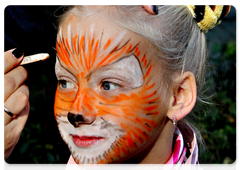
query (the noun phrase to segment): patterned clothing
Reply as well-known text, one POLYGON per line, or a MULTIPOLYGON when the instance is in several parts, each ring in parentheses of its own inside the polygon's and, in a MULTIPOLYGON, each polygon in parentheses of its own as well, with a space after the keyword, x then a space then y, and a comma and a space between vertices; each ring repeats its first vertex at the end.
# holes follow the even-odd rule
MULTIPOLYGON (((174 141, 173 146, 174 144, 172 156, 169 159, 166 164, 159 169, 166 170, 172 169, 176 170, 181 169, 181 164, 193 164, 190 166, 183 166, 182 169, 186 170, 189 169, 199 169, 198 162, 198 147, 196 138, 195 134, 188 124, 182 123, 176 128, 174 135, 174 141), (171 165, 176 164, 173 166, 171 165)), ((72 156, 71 156, 68 162, 68 164, 76 164, 72 156)))
MULTIPOLYGON (((198 154, 198 147, 196 138, 195 134, 192 129, 188 126, 186 127, 189 133, 185 133, 192 136, 193 134, 191 143, 186 142, 183 135, 177 126, 174 135, 175 142, 174 145, 173 143, 174 147, 172 155, 167 162, 161 169, 165 170, 172 169, 176 170, 181 168, 185 170, 190 169, 199 169, 198 154), (182 164, 193 164, 190 166, 186 166, 181 167, 182 164), (170 163, 171 165, 175 164, 175 166, 169 166, 170 163)), ((187 125, 185 124, 184 124, 185 126, 187 125)))

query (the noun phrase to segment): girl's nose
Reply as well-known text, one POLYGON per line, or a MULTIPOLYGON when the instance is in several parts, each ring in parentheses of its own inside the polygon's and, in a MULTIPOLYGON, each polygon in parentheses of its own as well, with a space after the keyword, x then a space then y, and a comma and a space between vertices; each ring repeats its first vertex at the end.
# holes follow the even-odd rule
POLYGON ((89 116, 87 117, 83 115, 78 113, 74 113, 68 112, 68 113, 67 117, 69 121, 75 128, 80 126, 82 124, 92 124, 94 122, 95 118, 94 116, 89 116))

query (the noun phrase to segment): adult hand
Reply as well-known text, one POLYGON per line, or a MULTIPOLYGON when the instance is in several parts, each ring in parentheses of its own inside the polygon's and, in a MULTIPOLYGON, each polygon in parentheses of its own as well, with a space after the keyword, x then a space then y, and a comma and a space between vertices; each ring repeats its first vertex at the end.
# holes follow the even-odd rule
POLYGON ((29 91, 28 87, 24 83, 28 75, 26 70, 22 66, 18 66, 23 58, 23 53, 17 49, 13 49, 4 53, 4 107, 10 111, 10 113, 4 109, 4 159, 8 158, 18 141, 21 133, 24 127, 28 117, 30 108, 29 101, 29 91), (12 117, 11 113, 13 114, 12 117))

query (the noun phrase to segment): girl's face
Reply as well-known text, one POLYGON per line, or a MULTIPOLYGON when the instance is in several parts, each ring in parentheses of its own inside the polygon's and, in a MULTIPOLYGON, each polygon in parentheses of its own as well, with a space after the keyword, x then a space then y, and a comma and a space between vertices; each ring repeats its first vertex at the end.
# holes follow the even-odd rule
POLYGON ((163 103, 160 89, 163 85, 161 78, 162 71, 160 62, 152 53, 148 51, 149 46, 143 38, 108 21, 101 17, 94 16, 84 19, 80 19, 70 14, 62 23, 59 28, 56 47, 57 52, 56 73, 59 83, 56 92, 54 110, 59 130, 63 139, 68 145, 73 157, 77 163, 116 163, 123 162, 134 156, 144 154, 153 147, 163 128, 166 117, 166 108, 163 103))

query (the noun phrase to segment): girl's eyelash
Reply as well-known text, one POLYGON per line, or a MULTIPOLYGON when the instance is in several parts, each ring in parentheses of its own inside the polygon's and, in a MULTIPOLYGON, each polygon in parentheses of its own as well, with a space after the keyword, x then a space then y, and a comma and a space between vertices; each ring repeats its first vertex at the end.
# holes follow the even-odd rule
POLYGON ((120 84, 109 81, 102 81, 101 86, 102 89, 105 90, 114 90, 118 89, 122 87, 120 84))
POLYGON ((60 88, 65 89, 71 89, 76 88, 76 85, 71 81, 63 79, 59 79, 58 82, 58 86, 60 86, 60 88))
POLYGON ((61 79, 57 81, 59 82, 57 83, 61 84, 66 83, 66 80, 61 79))

